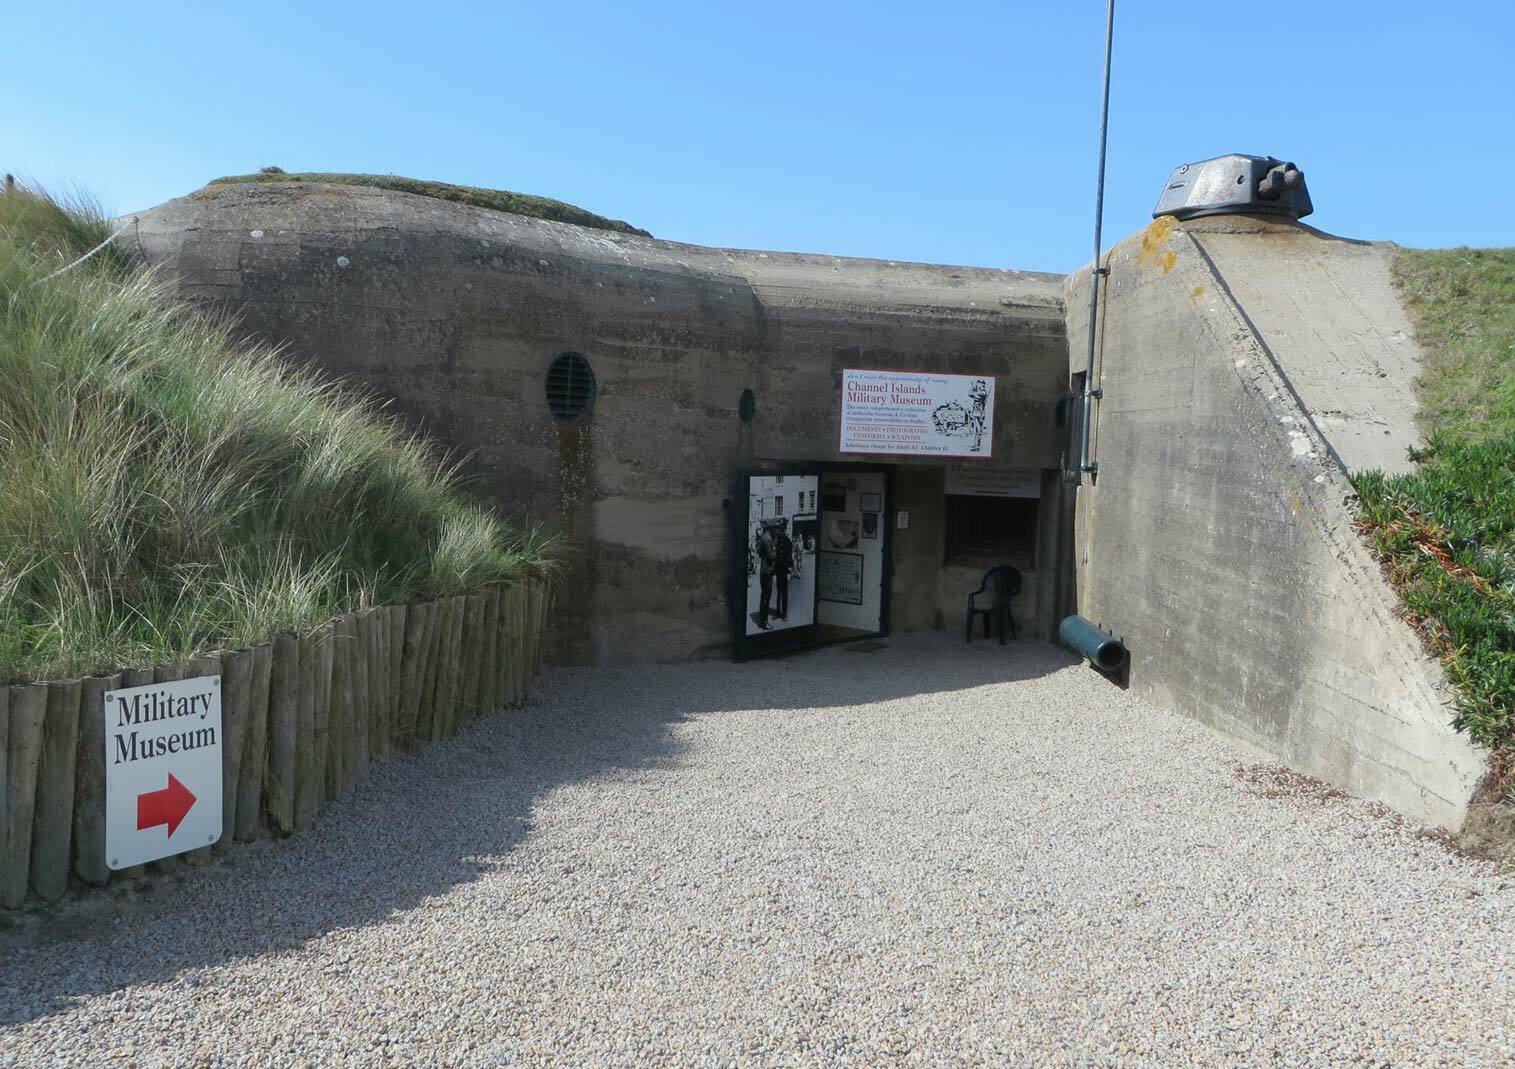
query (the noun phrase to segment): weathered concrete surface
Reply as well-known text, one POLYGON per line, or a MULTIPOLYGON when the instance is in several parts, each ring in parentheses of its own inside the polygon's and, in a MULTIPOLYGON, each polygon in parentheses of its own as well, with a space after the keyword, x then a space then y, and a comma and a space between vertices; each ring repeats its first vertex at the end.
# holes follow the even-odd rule
POLYGON ((1315 423, 1350 472, 1376 468, 1396 472, 1409 470, 1408 450, 1421 441, 1414 419, 1418 404, 1413 385, 1420 369, 1420 355, 1409 319, 1397 295, 1391 273, 1393 244, 1348 241, 1297 224, 1235 216, 1197 220, 1184 227, 1210 260, 1210 266, 1283 371, 1315 423))
MULTIPOLYGON (((1319 277, 1341 280, 1363 254, 1358 247, 1298 228, 1289 234, 1218 235, 1202 221, 1178 226, 1164 218, 1112 250, 1097 378, 1105 391, 1094 424, 1098 482, 1080 489, 1077 524, 1078 603, 1082 612, 1125 638, 1132 651, 1131 686, 1157 704, 1189 714, 1281 757, 1286 763, 1429 823, 1457 826, 1484 767, 1484 757, 1451 729, 1446 683, 1396 612, 1397 600, 1353 525, 1353 490, 1332 449, 1362 461, 1373 452, 1346 418, 1332 425, 1338 441, 1327 443, 1308 399, 1344 406, 1348 391, 1330 383, 1361 380, 1371 334, 1347 330, 1357 348, 1338 343, 1346 313, 1332 311, 1328 331, 1311 333, 1312 308, 1285 279, 1257 282, 1248 268, 1246 239, 1258 242, 1258 276, 1324 261, 1319 277), (1340 368, 1302 386, 1287 370, 1328 355, 1340 368), (1250 324, 1270 323, 1271 341, 1250 324)), ((1087 329, 1087 270, 1068 280, 1069 335, 1081 338, 1087 329)), ((1073 346, 1074 367, 1083 366, 1083 347, 1073 346)))
MULTIPOLYGON (((1054 413, 1067 375, 1060 277, 1045 274, 697 247, 537 220, 374 188, 292 184, 209 188, 141 215, 142 252, 176 281, 180 293, 238 311, 252 333, 284 343, 293 356, 374 388, 406 418, 466 454, 484 489, 505 506, 551 523, 581 546, 557 603, 556 661, 657 660, 721 652, 726 648, 726 500, 735 468, 761 461, 837 459, 839 374, 847 366, 996 373, 995 467, 1046 471, 1061 463, 1054 413), (565 350, 587 356, 599 382, 594 418, 573 427, 553 421, 544 400, 544 377, 550 361, 565 350), (757 417, 743 425, 736 408, 743 388, 756 392, 757 417)), ((940 526, 920 524, 896 533, 896 556, 932 570, 904 580, 891 624, 902 631, 936 624, 940 526)), ((1051 620, 1034 575, 1017 615, 1051 620)), ((1056 537, 1058 507, 1043 509, 1044 542, 1056 537)))

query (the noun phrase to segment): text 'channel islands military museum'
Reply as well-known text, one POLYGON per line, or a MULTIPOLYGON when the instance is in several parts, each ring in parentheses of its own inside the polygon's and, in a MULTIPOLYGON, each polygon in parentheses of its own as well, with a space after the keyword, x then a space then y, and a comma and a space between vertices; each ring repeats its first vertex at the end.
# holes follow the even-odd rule
MULTIPOLYGON (((663 240, 596 216, 586 225, 520 215, 410 191, 277 174, 221 181, 139 216, 140 251, 189 297, 233 310, 250 331, 279 343, 289 356, 372 389, 406 419, 468 458, 468 469, 501 507, 560 532, 571 549, 556 599, 549 649, 557 664, 754 655, 900 631, 963 627, 967 597, 1001 566, 1016 634, 1050 640, 1074 606, 1073 511, 1082 383, 1070 371, 1067 319, 1075 276, 693 246, 663 240)), ((1215 163, 1267 171, 1281 161, 1231 156, 1215 163)))

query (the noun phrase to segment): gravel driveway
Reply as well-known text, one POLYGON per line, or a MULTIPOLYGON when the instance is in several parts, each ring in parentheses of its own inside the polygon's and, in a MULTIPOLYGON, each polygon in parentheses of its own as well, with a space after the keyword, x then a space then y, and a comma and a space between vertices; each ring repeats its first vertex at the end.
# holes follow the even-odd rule
POLYGON ((0 952, 0 1065, 534 1066, 1241 1065, 1508 1065, 1515 1061, 1515 878, 1458 857, 1370 807, 1246 767, 1258 760, 1191 723, 1153 710, 1043 644, 996 645, 931 634, 893 639, 875 653, 836 648, 766 663, 556 670, 528 713, 499 716, 421 755, 388 763, 304 838, 238 850, 165 891, 96 893, 0 952))

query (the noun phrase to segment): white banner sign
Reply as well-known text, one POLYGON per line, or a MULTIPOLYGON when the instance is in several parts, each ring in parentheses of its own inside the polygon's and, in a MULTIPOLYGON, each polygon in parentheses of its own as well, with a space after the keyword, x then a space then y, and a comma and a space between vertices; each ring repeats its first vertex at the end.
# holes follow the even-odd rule
POLYGON ((981 466, 961 464, 947 466, 945 480, 945 494, 957 496, 982 496, 1040 498, 1040 471, 1010 471, 987 469, 981 466))
POLYGON ((991 458, 995 377, 988 375, 979 376, 857 369, 845 369, 842 384, 840 453, 897 454, 984 459, 991 458))
POLYGON ((106 846, 108 867, 118 870, 212 844, 222 835, 222 724, 220 675, 113 690, 104 694, 106 786, 106 846))

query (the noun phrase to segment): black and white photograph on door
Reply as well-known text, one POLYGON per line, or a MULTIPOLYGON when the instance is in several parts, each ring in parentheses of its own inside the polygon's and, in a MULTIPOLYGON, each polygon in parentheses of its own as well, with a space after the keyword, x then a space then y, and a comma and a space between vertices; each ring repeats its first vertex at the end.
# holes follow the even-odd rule
POLYGON ((751 476, 748 480, 749 501, 747 561, 746 635, 813 625, 814 621, 818 477, 814 475, 751 476))

